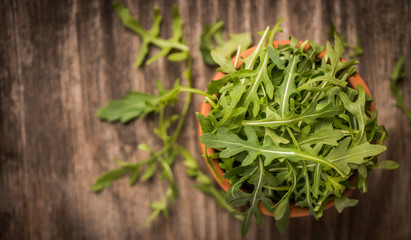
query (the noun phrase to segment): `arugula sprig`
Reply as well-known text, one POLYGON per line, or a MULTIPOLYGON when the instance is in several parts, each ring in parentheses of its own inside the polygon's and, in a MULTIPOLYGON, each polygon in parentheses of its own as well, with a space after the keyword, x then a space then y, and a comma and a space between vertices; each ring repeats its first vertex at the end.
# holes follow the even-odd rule
POLYGON ((176 80, 173 87, 167 91, 158 80, 157 84, 158 94, 152 95, 138 91, 129 92, 123 99, 110 101, 107 106, 100 109, 96 114, 100 119, 112 122, 120 121, 126 123, 137 118, 142 118, 149 114, 154 113, 158 115, 158 126, 153 127, 153 132, 162 140, 162 148, 156 152, 146 144, 139 144, 138 151, 149 151, 150 157, 144 160, 133 163, 126 162, 114 159, 119 168, 108 171, 100 176, 91 187, 93 191, 98 192, 110 187, 114 181, 124 176, 129 175, 129 185, 135 184, 138 180, 145 181, 152 178, 157 169, 162 169, 162 178, 168 180, 169 185, 161 201, 153 201, 149 205, 153 211, 143 225, 148 224, 160 214, 167 218, 169 205, 173 204, 178 194, 178 190, 175 177, 172 170, 172 166, 178 156, 182 156, 189 176, 196 179, 196 187, 202 191, 211 194, 215 199, 218 205, 232 213, 241 220, 241 216, 236 215, 236 210, 226 203, 221 192, 214 187, 210 178, 200 171, 194 159, 186 149, 176 144, 183 128, 191 100, 192 93, 204 96, 211 103, 216 97, 191 87, 192 83, 191 72, 192 68, 190 51, 182 36, 182 21, 176 7, 174 8, 172 29, 174 34, 169 40, 158 37, 162 17, 155 6, 154 10, 154 20, 153 27, 148 30, 142 28, 138 21, 130 15, 129 11, 120 3, 114 3, 112 7, 125 26, 139 35, 142 39, 140 53, 136 63, 137 67, 141 65, 148 53, 148 45, 152 44, 162 49, 159 54, 149 59, 145 64, 149 64, 163 56, 168 56, 169 61, 186 61, 186 69, 182 74, 186 81, 186 86, 180 85, 180 80, 176 80), (176 114, 169 116, 165 115, 166 108, 178 101, 180 92, 186 92, 185 102, 180 114, 176 114), (171 129, 175 121, 177 121, 175 127, 171 129), (143 169, 144 173, 140 176, 143 169))
POLYGON ((162 18, 157 7, 153 8, 154 16, 153 25, 151 29, 144 29, 136 19, 130 15, 129 11, 121 3, 117 2, 112 5, 113 9, 125 26, 137 34, 142 38, 142 41, 139 55, 134 65, 138 67, 142 64, 148 53, 150 43, 162 49, 158 54, 148 60, 147 65, 162 57, 168 55, 170 60, 182 61, 189 57, 189 48, 184 42, 182 34, 182 27, 183 23, 176 7, 173 8, 173 21, 172 25, 173 35, 170 39, 164 39, 158 36, 160 31, 160 26, 162 18), (177 52, 170 54, 171 50, 177 50, 177 52))

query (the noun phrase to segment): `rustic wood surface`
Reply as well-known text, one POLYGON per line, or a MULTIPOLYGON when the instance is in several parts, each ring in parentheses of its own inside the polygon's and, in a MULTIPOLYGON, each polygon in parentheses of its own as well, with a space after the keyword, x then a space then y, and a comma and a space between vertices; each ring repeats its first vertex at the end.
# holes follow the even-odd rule
MULTIPOLYGON (((169 221, 159 218, 146 228, 141 226, 150 213, 148 203, 162 198, 166 185, 159 180, 129 187, 126 179, 119 180, 109 189, 99 194, 91 193, 91 183, 103 172, 114 167, 113 157, 135 162, 144 156, 140 153, 134 153, 136 145, 145 141, 155 146, 161 143, 149 129, 151 119, 135 121, 126 125, 103 122, 96 118, 96 111, 110 99, 119 98, 129 90, 154 92, 154 79, 159 79, 168 87, 181 72, 183 66, 162 59, 154 64, 137 69, 133 65, 140 46, 140 38, 124 28, 112 10, 110 1, 1 0, 0 5, 0 186, 0 239, 240 239, 240 222, 218 208, 211 197, 196 190, 187 176, 182 162, 178 161, 174 167, 181 196, 171 209, 169 221)), ((310 217, 292 219, 288 229, 283 235, 276 231, 273 218, 265 217, 265 227, 260 229, 253 223, 246 239, 411 239, 411 172, 411 128, 403 114, 394 107, 394 100, 389 89, 389 77, 397 57, 405 56, 408 73, 404 86, 406 103, 411 109, 411 1, 285 1, 236 1, 142 0, 123 2, 144 27, 151 27, 153 5, 158 5, 165 19, 160 31, 163 36, 170 36, 171 5, 177 4, 184 21, 184 36, 193 53, 194 69, 194 86, 203 90, 215 70, 203 64, 198 47, 203 25, 213 23, 218 18, 225 22, 225 33, 252 31, 255 43, 259 37, 255 32, 273 24, 278 17, 284 16, 284 32, 276 39, 284 39, 291 34, 300 39, 310 39, 322 44, 327 40, 330 21, 353 43, 358 35, 366 53, 357 59, 361 62, 358 69, 372 92, 379 114, 379 122, 385 125, 391 138, 387 145, 388 149, 380 158, 397 160, 402 166, 394 171, 374 171, 369 178, 369 192, 361 196, 357 191, 353 196, 361 199, 359 204, 338 214, 335 209, 328 210, 322 219, 317 221, 310 217)), ((207 170, 198 150, 195 113, 201 102, 201 97, 195 97, 180 141, 197 157, 202 169, 207 170)))

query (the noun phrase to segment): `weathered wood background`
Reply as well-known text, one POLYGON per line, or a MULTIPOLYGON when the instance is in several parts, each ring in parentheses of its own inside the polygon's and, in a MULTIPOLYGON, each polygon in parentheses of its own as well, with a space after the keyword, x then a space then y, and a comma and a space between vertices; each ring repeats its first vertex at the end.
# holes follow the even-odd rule
MULTIPOLYGON (((92 193, 89 186, 102 172, 115 167, 113 156, 133 162, 144 156, 134 151, 138 143, 147 142, 154 146, 160 142, 150 130, 150 119, 125 125, 102 122, 97 119, 95 112, 110 99, 119 98, 129 90, 154 92, 154 79, 159 79, 168 87, 181 72, 183 66, 163 60, 136 70, 133 66, 140 44, 139 38, 124 28, 111 9, 111 1, 47 1, 1 0, 0 5, 0 137, 0 239, 240 239, 240 223, 216 206, 211 197, 195 190, 180 160, 174 167, 181 195, 171 210, 169 221, 159 218, 146 228, 141 226, 150 213, 148 202, 162 198, 166 185, 158 180, 129 187, 126 178, 116 182, 113 187, 99 194, 92 193)), ((151 26, 153 5, 158 5, 165 19, 160 32, 165 37, 171 36, 171 5, 177 4, 185 23, 184 34, 188 44, 194 51, 194 86, 203 89, 215 71, 203 64, 198 47, 203 25, 213 23, 218 18, 225 22, 225 32, 253 31, 254 42, 259 38, 255 32, 273 24, 278 17, 284 16, 284 32, 276 39, 285 39, 290 33, 301 40, 310 39, 325 45, 331 21, 353 43, 358 35, 366 53, 360 57, 359 71, 371 89, 379 114, 379 121, 386 126, 392 139, 387 143, 388 149, 380 158, 397 160, 402 166, 394 171, 374 171, 369 180, 369 192, 361 197, 358 192, 353 195, 361 200, 358 205, 338 215, 335 209, 327 211, 322 219, 317 221, 310 217, 291 220, 290 227, 281 235, 275 228, 273 219, 266 217, 264 229, 259 229, 254 222, 245 239, 411 239, 411 172, 411 128, 403 114, 394 107, 394 100, 389 90, 389 77, 397 57, 405 56, 408 73, 404 87, 406 103, 411 108, 411 1, 235 1, 168 1, 164 0, 148 1, 123 1, 134 16, 146 27, 151 26)), ((205 170, 196 141, 195 114, 201 102, 201 97, 195 97, 180 142, 190 149, 205 170)))

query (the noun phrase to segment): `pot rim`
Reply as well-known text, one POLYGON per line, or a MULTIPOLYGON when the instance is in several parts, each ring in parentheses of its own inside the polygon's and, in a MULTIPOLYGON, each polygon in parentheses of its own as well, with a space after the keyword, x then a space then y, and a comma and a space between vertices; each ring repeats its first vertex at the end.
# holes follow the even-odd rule
MULTIPOLYGON (((205 157, 204 159, 209 170, 212 174, 214 178, 223 190, 227 192, 232 185, 227 179, 223 177, 224 172, 219 166, 219 159, 210 159, 211 162, 215 171, 215 173, 211 166, 207 163, 207 159, 205 157)), ((365 83, 361 76, 356 71, 353 76, 348 78, 348 85, 354 89, 357 89, 357 85, 361 85, 365 91, 371 98, 371 94, 368 87, 365 83)), ((297 217, 309 216, 309 209, 296 206, 294 203, 290 203, 290 217, 294 218, 297 217)), ((200 107, 200 113, 205 116, 209 114, 211 109, 211 105, 207 102, 203 101, 200 107)), ((254 46, 240 53, 240 58, 246 58, 254 51, 256 47, 254 46)), ((272 43, 276 49, 280 45, 289 45, 291 40, 279 40, 272 43)), ((258 206, 260 210, 264 215, 273 216, 259 201, 258 206)), ((216 80, 220 79, 226 75, 225 73, 217 72, 211 80, 216 80)), ((324 211, 334 206, 334 200, 330 200, 324 207, 324 211)), ((197 128, 199 139, 203 134, 199 122, 197 122, 197 128)), ((204 157, 205 154, 205 145, 199 141, 201 152, 204 157)), ((326 53, 326 48, 324 51, 317 55, 317 58, 322 59, 326 53)), ((354 189, 346 189, 343 194, 346 196, 350 194, 354 189)), ((207 148, 207 155, 215 153, 215 150, 211 148, 207 148)), ((370 112, 375 110, 374 100, 370 106, 370 112)), ((240 59, 237 64, 236 69, 238 69, 243 63, 240 59)), ((351 177, 351 183, 355 182, 357 178, 356 175, 351 177)), ((304 48, 304 50, 308 48, 311 45, 307 44, 304 48)), ((232 63, 235 64, 235 56, 232 60, 232 63)), ((341 58, 341 62, 345 62, 345 60, 341 58)), ((302 40, 298 42, 302 45, 302 40)))

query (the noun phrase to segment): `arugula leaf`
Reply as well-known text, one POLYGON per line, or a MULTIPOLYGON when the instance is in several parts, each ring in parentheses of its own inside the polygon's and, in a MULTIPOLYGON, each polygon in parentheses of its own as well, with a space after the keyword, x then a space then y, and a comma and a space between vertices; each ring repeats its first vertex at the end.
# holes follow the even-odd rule
POLYGON ((269 46, 267 48, 268 55, 274 64, 280 69, 284 69, 285 67, 284 63, 280 58, 280 57, 277 52, 273 47, 269 46))
POLYGON ((265 47, 264 47, 267 36, 270 28, 267 25, 267 27, 263 33, 261 38, 255 49, 247 58, 243 59, 243 61, 245 64, 245 69, 252 69, 261 51, 264 50, 265 47))
POLYGON ((130 169, 129 169, 122 167, 124 168, 120 168, 108 171, 99 177, 92 186, 92 191, 97 192, 101 191, 111 186, 113 182, 114 181, 124 176, 125 174, 129 173, 130 169))
POLYGON ((346 178, 348 177, 343 177, 337 176, 335 177, 330 175, 326 173, 324 173, 325 185, 327 191, 332 193, 338 197, 341 197, 342 194, 346 188, 345 186, 340 183, 343 182, 348 179, 346 178))
POLYGON ((332 39, 333 38, 336 36, 338 36, 342 41, 344 47, 349 49, 353 50, 349 57, 352 58, 354 58, 358 56, 363 55, 363 50, 359 37, 356 38, 356 43, 355 45, 351 45, 346 41, 346 37, 338 32, 337 31, 335 25, 332 23, 330 23, 330 28, 329 35, 332 39))
POLYGON ((340 213, 344 210, 343 209, 347 207, 351 207, 355 206, 358 202, 358 200, 354 199, 349 199, 343 195, 339 198, 335 198, 334 200, 335 206, 338 212, 340 213))
POLYGON ((331 124, 317 130, 313 133, 309 135, 303 135, 302 133, 298 139, 298 143, 301 145, 305 145, 320 144, 318 143, 334 146, 338 146, 338 140, 339 140, 344 137, 344 133, 343 131, 334 129, 331 124))
POLYGON ((215 47, 214 44, 215 41, 218 44, 222 44, 223 40, 222 31, 224 24, 222 21, 218 21, 214 24, 210 25, 205 25, 203 29, 203 32, 200 38, 200 52, 202 53, 203 61, 208 65, 213 66, 216 64, 212 58, 210 52, 215 47))
MULTIPOLYGON (((268 61, 268 54, 262 54, 262 55, 259 60, 263 63, 256 69, 257 73, 258 74, 254 77, 256 78, 251 78, 251 85, 248 89, 245 95, 244 106, 246 108, 248 107, 250 103, 252 103, 253 111, 252 111, 254 117, 258 115, 260 108, 259 97, 257 93, 258 88, 259 88, 264 76, 266 75, 267 69, 266 69, 268 61)), ((272 87, 272 82, 271 85, 272 87)))
POLYGON ((237 107, 237 105, 240 100, 245 88, 240 82, 239 80, 235 80, 233 86, 233 87, 229 94, 230 98, 230 103, 224 108, 224 114, 222 119, 218 122, 218 126, 223 126, 228 120, 232 118, 234 114, 237 107))
POLYGON ((280 86, 278 94, 279 94, 281 100, 279 109, 279 113, 283 119, 287 116, 285 115, 290 112, 289 106, 290 102, 290 99, 291 95, 297 93, 297 90, 295 84, 295 78, 297 74, 296 69, 297 69, 297 65, 299 61, 299 57, 297 56, 292 56, 290 60, 285 69, 285 74, 284 79, 281 85, 280 86))
MULTIPOLYGON (((242 162, 242 166, 246 166, 256 161, 257 157, 261 155, 265 157, 264 165, 268 165, 273 159, 285 157, 291 160, 298 160, 303 159, 317 162, 325 166, 335 169, 340 174, 345 177, 347 175, 340 170, 338 166, 320 157, 311 155, 292 148, 286 148, 273 146, 272 142, 267 140, 266 144, 262 145, 259 142, 255 130, 249 126, 245 126, 244 129, 248 139, 244 140, 240 138, 235 134, 223 127, 218 128, 217 133, 213 134, 208 133, 201 136, 200 141, 205 145, 212 148, 223 149, 220 153, 220 157, 227 158, 244 151, 248 152, 248 154, 242 162)), ((340 160, 338 159, 334 161, 340 160)))
POLYGON ((342 92, 341 92, 339 96, 343 103, 345 108, 353 115, 358 123, 358 126, 359 132, 356 136, 354 140, 354 144, 364 143, 366 140, 365 127, 368 122, 369 124, 369 119, 365 111, 365 92, 362 86, 359 85, 357 86, 358 90, 358 97, 356 101, 354 102, 351 101, 346 93, 342 92))
POLYGON ((399 163, 396 162, 391 160, 384 160, 382 161, 381 161, 379 165, 374 167, 375 168, 391 170, 397 169, 399 167, 399 163))
POLYGON ((378 155, 379 154, 386 150, 386 146, 371 144, 367 142, 357 145, 353 146, 355 147, 348 148, 352 138, 348 137, 340 141, 338 146, 332 149, 329 153, 325 158, 339 167, 344 173, 349 174, 351 167, 347 164, 357 164, 357 165, 365 163, 367 160, 366 158, 378 155))
POLYGON ((110 122, 121 121, 122 123, 126 123, 136 118, 142 118, 148 114, 154 112, 159 112, 159 104, 170 104, 175 102, 178 100, 175 96, 179 94, 178 84, 172 90, 162 92, 158 95, 150 95, 145 93, 139 92, 130 92, 120 100, 113 100, 109 101, 108 105, 98 110, 97 115, 100 119, 106 120, 110 122))
POLYGON ((404 58, 402 57, 398 59, 395 65, 391 76, 391 80, 390 89, 396 101, 396 106, 405 114, 408 119, 410 126, 411 124, 411 112, 407 108, 405 105, 404 100, 404 94, 402 89, 401 88, 402 84, 402 80, 405 78, 406 74, 404 70, 404 58))
POLYGON ((283 222, 281 226, 284 227, 285 221, 284 223, 284 218, 289 218, 289 201, 293 192, 294 192, 297 186, 298 178, 298 173, 294 166, 287 160, 285 160, 286 166, 287 164, 288 171, 287 175, 289 176, 292 184, 291 185, 287 192, 277 204, 276 211, 275 209, 274 216, 277 221, 282 221, 283 222))
POLYGON ((342 112, 342 107, 336 107, 329 105, 318 111, 315 104, 312 104, 307 108, 299 115, 293 114, 289 114, 289 116, 282 118, 278 116, 274 116, 267 118, 259 120, 251 120, 247 121, 247 120, 243 121, 243 125, 256 126, 263 126, 275 129, 281 126, 285 126, 300 122, 301 121, 308 123, 314 123, 317 119, 322 118, 326 118, 333 117, 338 114, 342 112))
POLYGON ((264 195, 262 191, 263 185, 269 181, 268 173, 264 169, 263 162, 260 158, 253 168, 252 175, 244 177, 231 186, 226 195, 226 201, 233 206, 241 206, 248 203, 250 206, 244 213, 244 219, 242 223, 241 233, 244 237, 249 228, 252 216, 256 216, 256 218, 260 226, 262 226, 263 222, 262 214, 258 208, 258 203, 260 200, 267 210, 272 209, 273 205, 269 198, 264 195), (250 179, 250 181, 254 186, 252 193, 247 193, 243 192, 240 188, 242 183, 248 179, 250 179))
POLYGON ((256 76, 257 72, 253 70, 240 69, 240 70, 234 72, 226 75, 226 76, 218 80, 214 80, 210 82, 207 86, 207 94, 214 94, 219 92, 228 82, 228 80, 233 79, 238 79, 250 77, 249 78, 256 76))
POLYGON ((173 12, 173 22, 172 26, 173 32, 173 36, 169 39, 165 40, 165 39, 159 37, 160 26, 162 19, 157 7, 153 8, 154 13, 154 17, 153 24, 152 28, 148 30, 144 29, 136 19, 131 16, 127 8, 125 8, 121 3, 117 2, 112 5, 113 9, 118 16, 126 27, 134 32, 139 35, 142 39, 141 47, 140 48, 140 52, 135 64, 137 67, 141 65, 148 53, 148 48, 150 44, 156 45, 158 47, 162 49, 158 54, 147 61, 147 65, 153 62, 161 57, 168 55, 173 49, 183 52, 188 52, 188 47, 184 43, 182 39, 182 21, 176 7, 174 7, 173 12))
POLYGON ((244 51, 250 46, 252 42, 251 33, 249 32, 244 32, 246 33, 230 34, 229 35, 229 40, 221 43, 219 46, 215 47, 213 50, 218 52, 224 56, 227 57, 231 57, 233 53, 237 51, 239 45, 240 47, 240 52, 244 51))
POLYGON ((220 67, 216 70, 224 73, 231 73, 236 71, 236 70, 232 63, 230 59, 226 57, 221 53, 215 50, 211 50, 211 53, 210 53, 213 60, 214 60, 220 67))
POLYGON ((213 58, 211 53, 213 49, 220 56, 226 58, 231 56, 238 48, 238 46, 241 46, 240 51, 244 51, 251 45, 252 41, 251 37, 251 33, 248 32, 236 34, 229 34, 229 40, 224 42, 223 38, 222 31, 224 24, 222 21, 218 21, 214 24, 210 25, 205 25, 203 32, 200 39, 200 49, 204 62, 208 65, 213 66, 219 64, 213 58))

